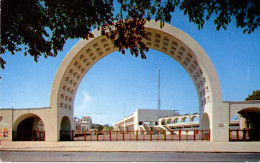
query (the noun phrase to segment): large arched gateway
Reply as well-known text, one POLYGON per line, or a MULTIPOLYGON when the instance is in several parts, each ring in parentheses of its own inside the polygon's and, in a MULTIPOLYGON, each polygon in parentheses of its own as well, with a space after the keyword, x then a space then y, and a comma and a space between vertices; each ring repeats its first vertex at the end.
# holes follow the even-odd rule
MULTIPOLYGON (((69 139, 73 135, 68 134, 74 127, 74 101, 77 89, 82 79, 87 72, 94 64, 105 56, 117 50, 110 40, 100 34, 100 31, 96 30, 93 33, 95 37, 88 40, 82 40, 77 43, 67 55, 61 64, 56 74, 52 87, 50 99, 50 107, 26 109, 0 109, 0 129, 4 131, 9 131, 9 136, 0 139, 3 140, 11 140, 16 137, 21 135, 14 133, 18 130, 19 132, 25 130, 34 131, 36 122, 41 121, 44 126, 44 141, 56 141, 69 139)), ((170 56, 182 65, 192 79, 196 88, 199 102, 199 111, 200 127, 205 130, 210 129, 210 141, 229 141, 229 123, 232 117, 236 113, 240 113, 244 115, 244 119, 251 120, 245 112, 251 109, 246 108, 252 108, 259 113, 260 105, 260 101, 232 102, 228 102, 222 101, 221 89, 218 77, 215 69, 211 61, 205 52, 195 40, 182 31, 168 24, 161 28, 159 22, 151 21, 145 24, 148 35, 148 39, 146 43, 148 47, 162 52, 170 56)), ((28 139, 35 138, 32 136, 28 136, 28 139)), ((166 123, 166 121, 161 123, 166 123)))
MULTIPOLYGON (((182 31, 172 26, 167 24, 162 28, 160 28, 160 22, 151 21, 145 24, 148 35, 148 39, 146 43, 148 47, 162 52, 170 56, 182 65, 182 66, 189 74, 193 81, 197 91, 199 102, 199 111, 201 116, 205 113, 209 114, 212 141, 228 141, 228 125, 224 125, 224 127, 218 128, 218 124, 228 124, 228 116, 221 116, 221 114, 229 114, 227 110, 223 109, 221 92, 219 80, 214 66, 205 52, 195 40, 182 31)), ((79 85, 86 72, 99 60, 105 56, 117 50, 113 45, 110 40, 100 34, 100 31, 96 30, 93 33, 95 38, 79 41, 71 50, 67 55, 61 64, 58 70, 54 80, 51 93, 50 104, 51 108, 54 109, 58 119, 57 122, 60 122, 63 116, 68 116, 73 123, 74 98, 79 85)), ((57 135, 60 128, 60 124, 57 124, 57 135)), ((60 136, 56 135, 53 139, 55 140, 60 136)))

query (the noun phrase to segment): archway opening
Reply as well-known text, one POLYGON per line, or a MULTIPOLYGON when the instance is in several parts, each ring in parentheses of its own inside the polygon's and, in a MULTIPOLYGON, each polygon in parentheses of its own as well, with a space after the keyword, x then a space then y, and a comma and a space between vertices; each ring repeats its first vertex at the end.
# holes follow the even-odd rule
POLYGON ((210 124, 209 117, 207 113, 204 113, 201 118, 200 129, 203 130, 209 130, 210 128, 210 124))
MULTIPOLYGON (((133 57, 128 53, 124 56, 118 52, 114 52, 101 59, 90 68, 81 81, 75 98, 75 103, 74 116, 78 117, 85 116, 84 113, 90 114, 93 123, 104 124, 112 124, 123 117, 132 114, 137 108, 152 109, 157 109, 157 82, 158 68, 160 68, 161 82, 161 110, 168 110, 179 109, 180 113, 181 114, 189 112, 191 113, 199 110, 199 103, 195 86, 192 79, 182 66, 170 56, 157 50, 150 49, 150 50, 147 54, 147 60, 142 60, 133 57), (184 101, 188 98, 190 102, 188 103, 184 101)), ((171 124, 172 122, 166 120, 164 124, 171 124)))
POLYGON ((187 117, 183 117, 185 118, 182 118, 182 123, 186 123, 190 121, 189 120, 187 117))
POLYGON ((181 123, 181 119, 180 118, 176 118, 178 119, 175 119, 175 123, 181 123))
POLYGON ((45 139, 45 132, 44 128, 45 128, 43 121, 37 116, 33 114, 29 114, 31 115, 23 115, 24 119, 23 119, 17 124, 17 128, 13 135, 13 140, 20 141, 44 141, 45 139))
POLYGON ((168 119, 167 122, 167 124, 172 124, 172 119, 168 119))
POLYGON ((209 117, 207 113, 204 113, 201 118, 200 123, 200 130, 203 131, 199 133, 200 139, 206 139, 210 140, 210 130, 209 132, 210 126, 210 122, 209 117))
POLYGON ((242 110, 237 113, 240 114, 241 118, 241 124, 240 128, 250 130, 252 131, 252 134, 250 134, 250 140, 252 140, 256 141, 260 140, 260 108, 246 108, 242 110))
POLYGON ((166 125, 166 122, 164 118, 161 122, 161 125, 166 125))
POLYGON ((71 130, 71 124, 70 119, 66 116, 64 116, 61 121, 60 132, 60 140, 63 141, 67 141, 71 140, 71 133, 72 135, 71 130))
POLYGON ((194 117, 192 117, 191 122, 199 122, 199 118, 196 116, 194 117))
POLYGON ((239 114, 237 113, 235 114, 234 114, 230 121, 229 125, 229 129, 234 130, 236 130, 243 129, 240 123, 242 119, 241 118, 239 114))

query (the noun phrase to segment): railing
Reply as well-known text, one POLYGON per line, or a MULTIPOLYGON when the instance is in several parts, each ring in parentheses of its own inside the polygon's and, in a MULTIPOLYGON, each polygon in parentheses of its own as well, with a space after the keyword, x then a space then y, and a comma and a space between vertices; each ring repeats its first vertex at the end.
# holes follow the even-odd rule
POLYGON ((31 131, 13 131, 13 140, 16 141, 45 141, 45 131, 39 131, 33 130, 31 131))
POLYGON ((229 140, 232 141, 260 141, 260 129, 256 130, 248 129, 237 129, 235 130, 229 129, 229 140))
MULTIPOLYGON (((184 130, 178 129, 180 130, 175 130, 170 132, 168 131, 154 131, 150 132, 142 131, 94 131, 79 130, 65 131, 60 131, 61 137, 64 137, 64 135, 68 135, 65 137, 69 138, 74 141, 209 141, 210 139, 210 130, 196 130, 198 129, 190 130, 184 130)), ((60 140, 64 140, 66 139, 62 139, 60 140)))

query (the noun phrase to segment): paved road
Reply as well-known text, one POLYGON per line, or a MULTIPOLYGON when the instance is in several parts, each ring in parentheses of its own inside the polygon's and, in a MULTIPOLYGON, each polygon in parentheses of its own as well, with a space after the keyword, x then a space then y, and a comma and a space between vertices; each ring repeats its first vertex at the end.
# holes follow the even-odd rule
POLYGON ((178 162, 182 161, 186 162, 197 161, 195 162, 202 161, 211 161, 209 162, 222 161, 226 162, 233 161, 239 162, 252 161, 260 161, 260 153, 184 153, 162 152, 14 152, 0 151, 0 161, 8 162, 13 161, 17 161, 21 162, 28 161, 32 162, 53 161, 57 162, 62 161, 108 161, 112 162, 113 161, 135 161, 133 162, 142 161, 158 162, 165 161, 178 161, 178 162))

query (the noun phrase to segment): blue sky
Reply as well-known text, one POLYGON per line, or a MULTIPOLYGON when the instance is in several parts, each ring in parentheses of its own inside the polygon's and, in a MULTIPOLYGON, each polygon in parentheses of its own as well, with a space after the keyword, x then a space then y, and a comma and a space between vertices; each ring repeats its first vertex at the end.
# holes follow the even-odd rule
MULTIPOLYGON (((105 124, 109 123, 111 125, 115 122, 132 113, 138 108, 151 109, 157 109, 157 71, 160 67, 161 77, 161 108, 166 110, 177 109, 181 114, 198 112, 198 99, 194 84, 188 74, 177 62, 166 55, 160 52, 150 49, 145 60, 131 56, 128 51, 125 55, 115 52, 105 57, 95 64, 87 73, 81 82, 77 92, 74 106, 75 110, 75 116, 80 117, 87 115, 91 116, 94 123, 105 124)), ((231 22, 226 31, 223 30, 217 31, 213 21, 206 22, 202 30, 198 30, 197 26, 192 23, 189 23, 188 18, 177 10, 175 11, 171 24, 184 31, 199 43, 209 56, 215 67, 219 77, 222 91, 223 101, 243 101, 254 90, 260 90, 260 32, 259 28, 252 34, 243 34, 241 29, 236 28, 235 21, 231 22)), ((52 83, 56 72, 61 62, 68 52, 79 40, 68 40, 62 52, 59 53, 57 57, 45 59, 41 57, 38 63, 34 62, 32 57, 23 55, 23 53, 18 53, 14 56, 9 53, 4 54, 3 57, 7 62, 5 70, 0 70, 1 81, 0 79, 0 108, 31 108, 48 107, 52 83)))

